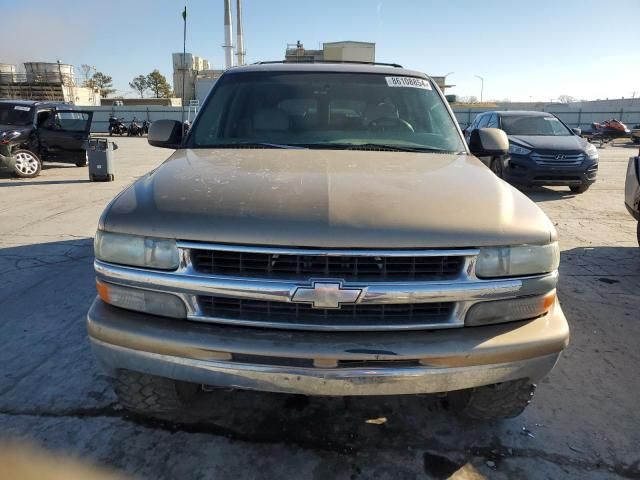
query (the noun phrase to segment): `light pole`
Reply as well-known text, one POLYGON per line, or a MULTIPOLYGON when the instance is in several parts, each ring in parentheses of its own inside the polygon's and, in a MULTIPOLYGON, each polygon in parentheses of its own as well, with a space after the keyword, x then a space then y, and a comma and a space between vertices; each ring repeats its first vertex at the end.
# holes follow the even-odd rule
POLYGON ((475 75, 476 78, 480 79, 481 83, 480 101, 482 104, 483 100, 483 92, 484 82, 484 78, 478 75, 475 75))

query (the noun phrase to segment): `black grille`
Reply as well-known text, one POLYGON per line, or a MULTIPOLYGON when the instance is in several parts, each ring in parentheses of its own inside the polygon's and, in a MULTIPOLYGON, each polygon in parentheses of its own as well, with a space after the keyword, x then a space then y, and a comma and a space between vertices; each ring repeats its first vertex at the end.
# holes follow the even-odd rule
POLYGON ((332 327, 347 328, 351 326, 355 328, 364 327, 374 329, 378 326, 405 328, 427 324, 446 324, 449 320, 454 307, 454 302, 372 305, 345 305, 338 309, 314 309, 310 304, 239 299, 216 296, 198 296, 198 302, 203 315, 222 319, 252 321, 258 326, 263 322, 275 322, 289 325, 293 328, 302 326, 315 327, 332 327))
POLYGON ((453 279, 459 275, 464 262, 464 256, 396 256, 395 257, 308 255, 238 252, 232 251, 191 249, 191 259, 195 270, 201 273, 234 276, 270 278, 291 278, 295 277, 336 278, 348 280, 392 281, 437 280, 453 279))
POLYGON ((535 180, 546 181, 579 181, 580 177, 578 176, 564 175, 547 175, 543 176, 537 176, 533 179, 535 180))

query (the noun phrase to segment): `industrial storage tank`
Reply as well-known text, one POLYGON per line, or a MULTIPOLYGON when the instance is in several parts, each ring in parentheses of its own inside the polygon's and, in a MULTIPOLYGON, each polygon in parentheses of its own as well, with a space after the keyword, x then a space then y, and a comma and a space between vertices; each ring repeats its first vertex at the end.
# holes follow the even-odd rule
POLYGON ((16 81, 16 65, 10 64, 0 63, 0 83, 12 83, 16 81))
POLYGON ((73 65, 58 63, 36 62, 25 62, 24 64, 26 72, 27 82, 42 82, 61 83, 67 85, 74 85, 74 69, 73 65))

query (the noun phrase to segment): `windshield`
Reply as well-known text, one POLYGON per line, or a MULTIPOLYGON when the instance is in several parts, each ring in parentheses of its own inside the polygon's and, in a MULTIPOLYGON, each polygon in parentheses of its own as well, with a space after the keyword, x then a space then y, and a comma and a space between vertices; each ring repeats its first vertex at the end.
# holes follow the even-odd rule
POLYGON ((569 136, 573 134, 566 126, 555 117, 548 116, 502 115, 502 129, 509 135, 551 136, 569 136))
POLYGON ((32 108, 27 106, 6 104, 0 104, 0 125, 26 126, 32 124, 32 108))
POLYGON ((252 72, 222 76, 199 115, 187 146, 192 148, 217 147, 230 148, 244 144, 255 144, 312 148, 345 148, 387 146, 410 150, 463 151, 464 147, 454 122, 442 100, 427 80, 413 77, 395 77, 367 73, 252 72))

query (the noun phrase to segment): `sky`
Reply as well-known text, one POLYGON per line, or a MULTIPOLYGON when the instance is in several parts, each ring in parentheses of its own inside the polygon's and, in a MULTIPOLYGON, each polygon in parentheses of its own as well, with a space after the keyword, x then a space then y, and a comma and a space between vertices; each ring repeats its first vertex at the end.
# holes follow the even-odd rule
MULTIPOLYGON (((640 96, 640 49, 636 48, 640 16, 640 0, 449 0, 243 0, 243 22, 248 63, 263 60, 283 60, 286 45, 301 40, 307 48, 317 48, 323 42, 350 40, 376 42, 376 61, 397 63, 433 75, 448 75, 448 82, 457 86, 446 93, 480 97, 480 76, 484 78, 484 100, 547 101, 566 94, 582 100, 640 96)), ((20 64, 25 61, 59 61, 75 65, 88 64, 113 77, 117 95, 135 96, 128 83, 133 77, 158 69, 172 81, 172 52, 182 52, 184 0, 0 0, 2 23, 0 30, 0 63, 20 64)), ((187 0, 187 51, 210 60, 215 68, 222 68, 224 59, 223 0, 187 0)))

